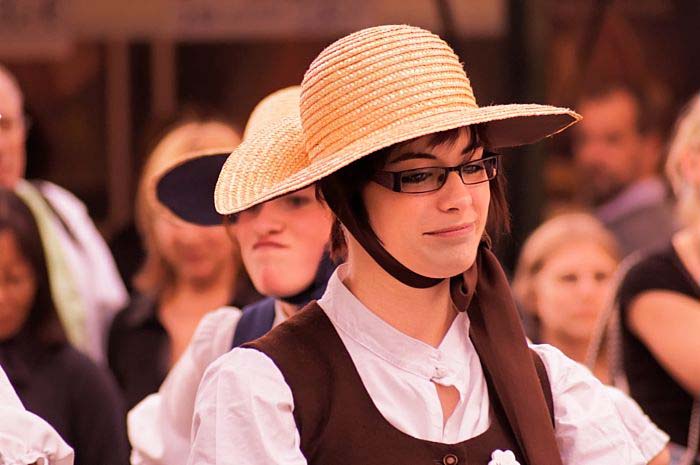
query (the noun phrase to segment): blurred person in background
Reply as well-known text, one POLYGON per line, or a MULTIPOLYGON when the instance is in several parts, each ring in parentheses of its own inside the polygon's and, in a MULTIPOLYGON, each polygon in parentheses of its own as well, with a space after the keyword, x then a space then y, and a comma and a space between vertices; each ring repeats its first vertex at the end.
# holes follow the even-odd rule
POLYGON ((623 255, 667 241, 675 229, 672 202, 667 188, 659 174, 662 153, 661 146, 661 136, 651 104, 645 94, 629 85, 617 83, 607 83, 586 89, 576 107, 584 118, 574 130, 574 158, 579 177, 580 195, 617 239, 623 255))
POLYGON ((115 317, 109 333, 108 354, 109 365, 124 392, 128 407, 132 407, 147 395, 156 391, 171 368, 186 348, 202 316, 210 311, 226 305, 242 306, 251 298, 245 287, 247 280, 241 266, 238 246, 228 238, 224 226, 204 227, 183 221, 161 206, 156 199, 155 184, 157 177, 165 170, 183 160, 191 152, 217 148, 231 150, 241 141, 238 133, 228 124, 215 120, 196 120, 177 123, 159 142, 149 156, 143 170, 136 197, 136 225, 145 247, 146 258, 134 280, 134 291, 130 304, 115 317))
MULTIPOLYGON (((564 213, 545 222, 532 232, 522 247, 516 268, 513 283, 514 291, 526 315, 534 319, 535 323, 528 335, 534 342, 554 345, 572 359, 583 363, 590 340, 602 311, 612 296, 612 278, 620 260, 619 249, 614 237, 596 218, 586 213, 564 213)), ((608 383, 608 371, 605 356, 600 356, 593 373, 603 382, 608 383)))
MULTIPOLYGON (((185 464, 189 455, 190 435, 196 390, 208 365, 233 347, 257 338, 294 314, 311 300, 320 298, 334 267, 327 254, 333 216, 326 205, 316 197, 314 187, 306 188, 250 207, 235 217, 226 220, 227 229, 240 248, 243 263, 258 292, 269 297, 241 309, 225 307, 204 316, 183 356, 173 368, 157 393, 149 396, 130 411, 128 418, 129 437, 132 447, 132 464, 185 464)), ((252 112, 244 134, 244 143, 231 153, 196 156, 165 173, 159 184, 159 200, 187 221, 204 225, 221 224, 223 218, 214 208, 215 184, 226 159, 239 156, 243 151, 254 151, 257 156, 273 159, 294 145, 294 138, 288 131, 273 139, 267 136, 266 123, 291 115, 298 120, 299 87, 295 86, 275 92, 261 101, 252 112), (260 131, 263 137, 250 135, 260 131)))
POLYGON ((49 423, 75 451, 75 464, 80 465, 105 464, 123 465, 128 462, 128 446, 124 421, 122 400, 116 385, 108 372, 71 346, 56 312, 50 289, 50 282, 42 240, 32 213, 19 196, 9 190, 0 188, 0 363, 25 407, 49 423))
POLYGON ((85 205, 68 191, 48 181, 25 180, 27 122, 24 111, 24 97, 16 80, 6 68, 0 65, 0 187, 14 190, 25 202, 32 212, 42 235, 47 256, 47 264, 52 278, 51 289, 57 310, 72 344, 98 362, 104 361, 106 332, 115 313, 127 303, 128 295, 115 266, 113 258, 103 239, 90 218, 85 205))
MULTIPOLYGON (((556 216, 540 225, 528 238, 523 246, 516 269, 513 287, 516 297, 528 316, 534 319, 530 338, 536 343, 553 345, 573 360, 584 363, 590 341, 597 327, 597 323, 610 301, 613 291, 613 277, 620 260, 619 248, 613 235, 592 215, 585 213, 567 213, 556 216)), ((609 393, 638 447, 650 465, 668 464, 669 456, 666 447, 669 437, 649 420, 636 403, 620 391, 611 387, 609 393)), ((606 353, 600 351, 593 372, 602 383, 610 384, 606 353)))
POLYGON ((688 432, 693 402, 700 394, 700 280, 700 96, 695 96, 679 118, 670 144, 666 170, 678 200, 678 212, 683 228, 661 248, 640 257, 624 276, 618 292, 618 299, 622 332, 623 364, 631 394, 654 421, 672 437, 674 461, 678 458, 690 440, 688 432))

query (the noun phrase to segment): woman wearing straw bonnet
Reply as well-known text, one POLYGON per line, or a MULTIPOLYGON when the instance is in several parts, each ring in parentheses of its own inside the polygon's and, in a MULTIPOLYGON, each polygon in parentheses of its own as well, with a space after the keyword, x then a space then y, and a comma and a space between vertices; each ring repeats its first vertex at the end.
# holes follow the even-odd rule
MULTIPOLYGON (((490 150, 534 142, 574 124, 580 117, 570 110, 540 105, 507 105, 478 108, 459 59, 444 41, 430 32, 410 26, 382 26, 359 31, 332 44, 313 61, 303 80, 300 110, 304 149, 281 161, 230 156, 219 177, 214 200, 219 214, 237 214, 255 204, 314 184, 339 221, 332 240, 335 253, 346 248, 348 261, 332 275, 323 297, 258 340, 231 351, 210 365, 199 387, 193 422, 191 464, 469 464, 644 464, 606 393, 592 375, 549 346, 527 346, 504 273, 490 250, 487 231, 507 226, 507 212, 498 159, 490 150)), ((299 122, 287 118, 267 134, 295 130, 299 122)))

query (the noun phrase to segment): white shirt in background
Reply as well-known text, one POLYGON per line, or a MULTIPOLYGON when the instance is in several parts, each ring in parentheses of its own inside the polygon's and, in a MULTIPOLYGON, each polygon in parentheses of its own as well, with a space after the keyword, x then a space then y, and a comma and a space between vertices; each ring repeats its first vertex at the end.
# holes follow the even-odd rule
POLYGON ((59 214, 74 236, 75 240, 67 233, 65 228, 56 217, 55 228, 67 260, 82 298, 86 312, 85 325, 85 345, 79 348, 97 363, 105 365, 106 336, 114 315, 127 304, 129 297, 110 251, 89 215, 86 206, 70 192, 55 184, 42 180, 38 185, 42 194, 59 214))

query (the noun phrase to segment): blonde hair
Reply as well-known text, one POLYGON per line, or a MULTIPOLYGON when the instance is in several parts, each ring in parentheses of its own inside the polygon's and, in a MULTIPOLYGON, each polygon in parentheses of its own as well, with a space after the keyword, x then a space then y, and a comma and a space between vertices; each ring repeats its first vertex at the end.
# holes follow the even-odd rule
POLYGON ((700 219, 700 186, 689 182, 683 174, 683 160, 690 156, 700 157, 700 94, 690 100, 680 115, 676 123, 672 139, 669 145, 669 153, 665 168, 667 176, 670 181, 677 198, 677 209, 680 220, 686 224, 692 224, 700 219))
POLYGON ((562 214, 554 217, 542 224, 532 232, 522 247, 516 268, 512 286, 516 298, 526 312, 535 313, 535 296, 534 283, 538 274, 544 267, 547 261, 559 248, 570 243, 583 241, 598 245, 611 257, 619 262, 621 258, 619 247, 615 238, 605 227, 602 223, 590 214, 580 212, 562 214))
MULTIPOLYGON (((152 295, 156 295, 173 282, 174 271, 161 254, 156 244, 153 229, 154 220, 157 215, 173 215, 156 199, 156 182, 163 173, 188 157, 194 152, 219 149, 230 152, 240 143, 240 136, 233 127, 221 121, 213 120, 189 121, 177 123, 160 140, 148 157, 143 168, 136 196, 135 214, 136 226, 144 244, 145 254, 144 263, 134 277, 134 285, 140 292, 152 295)), ((240 260, 236 245, 234 258, 237 262, 236 269, 240 269, 240 260)))

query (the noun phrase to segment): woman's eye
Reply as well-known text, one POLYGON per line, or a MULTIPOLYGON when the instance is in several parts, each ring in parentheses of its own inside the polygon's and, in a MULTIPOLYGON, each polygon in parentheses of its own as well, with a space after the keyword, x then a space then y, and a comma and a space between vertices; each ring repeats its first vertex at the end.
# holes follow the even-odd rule
POLYGON ((600 282, 602 282, 608 280, 610 276, 610 274, 606 272, 601 272, 596 272, 594 275, 594 277, 595 281, 600 282))
POLYGON ((462 168, 462 172, 469 175, 478 173, 484 170, 484 167, 482 163, 478 163, 476 164, 472 164, 464 165, 462 168))
POLYGON ((425 182, 431 179, 434 175, 433 171, 429 171, 416 171, 404 174, 401 177, 401 184, 416 184, 425 182))
POLYGON ((578 277, 576 274, 570 273, 568 274, 564 274, 560 276, 559 277, 559 281, 567 283, 574 283, 578 281, 578 277))
POLYGON ((297 195, 293 195, 288 197, 287 197, 286 201, 287 205, 294 208, 298 208, 306 205, 311 201, 309 198, 302 196, 297 195))

